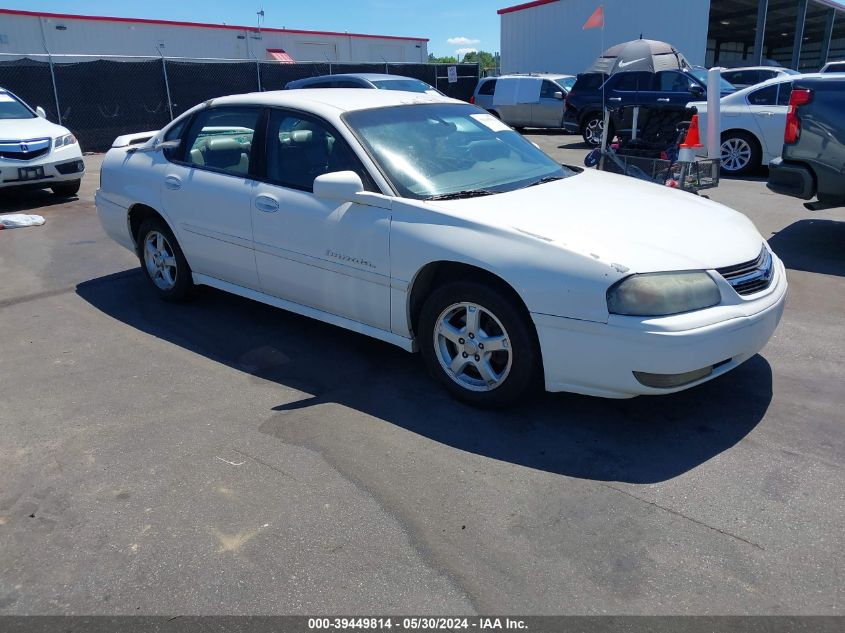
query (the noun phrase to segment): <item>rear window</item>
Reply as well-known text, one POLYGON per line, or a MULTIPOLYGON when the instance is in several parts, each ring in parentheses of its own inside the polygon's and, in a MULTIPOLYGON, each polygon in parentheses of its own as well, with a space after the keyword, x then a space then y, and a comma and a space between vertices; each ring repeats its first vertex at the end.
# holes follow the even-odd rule
POLYGON ((776 83, 757 90, 748 95, 748 101, 750 105, 775 105, 777 101, 778 86, 776 83))
POLYGON ((845 62, 838 62, 834 63, 830 63, 827 67, 824 72, 829 73, 838 73, 845 72, 845 62))
POLYGON ((478 93, 480 95, 491 96, 494 94, 497 80, 493 79, 482 82, 479 88, 478 93))
POLYGON ((572 90, 598 90, 602 85, 608 76, 600 73, 586 73, 578 76, 572 90))

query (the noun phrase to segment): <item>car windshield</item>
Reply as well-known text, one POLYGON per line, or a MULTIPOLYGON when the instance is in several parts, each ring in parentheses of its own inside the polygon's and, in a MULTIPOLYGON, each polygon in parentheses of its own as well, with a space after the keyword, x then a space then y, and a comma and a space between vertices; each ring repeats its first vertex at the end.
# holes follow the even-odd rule
POLYGON ((462 104, 437 103, 407 105, 348 112, 343 118, 387 177, 402 196, 420 199, 445 196, 465 197, 510 191, 553 179, 568 177, 577 173, 558 164, 512 129, 490 114, 474 106, 462 104))
POLYGON ((576 79, 575 77, 567 77, 565 78, 561 78, 555 81, 561 86, 568 91, 571 90, 575 83, 576 79))
POLYGON ((372 80, 372 83, 379 89, 399 91, 406 91, 422 93, 429 91, 434 91, 433 87, 421 81, 413 79, 388 79, 384 80, 372 80))
MULTIPOLYGON (((694 67, 691 71, 694 76, 706 86, 708 78, 708 70, 700 67, 694 67)), ((736 92, 737 88, 723 77, 720 77, 720 91, 723 93, 736 92)))
POLYGON ((0 92, 0 119, 25 119, 34 118, 36 115, 14 97, 8 93, 0 92))

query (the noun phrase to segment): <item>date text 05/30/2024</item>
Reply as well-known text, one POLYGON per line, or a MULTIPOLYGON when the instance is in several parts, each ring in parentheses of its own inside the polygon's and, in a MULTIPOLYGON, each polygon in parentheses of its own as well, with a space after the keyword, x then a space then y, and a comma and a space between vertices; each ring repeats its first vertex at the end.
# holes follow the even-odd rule
POLYGON ((328 618, 308 618, 308 630, 390 630, 394 628, 401 630, 456 630, 460 629, 471 630, 524 630, 528 628, 525 622, 519 619, 492 617, 403 617, 399 618, 383 617, 332 617, 328 618))

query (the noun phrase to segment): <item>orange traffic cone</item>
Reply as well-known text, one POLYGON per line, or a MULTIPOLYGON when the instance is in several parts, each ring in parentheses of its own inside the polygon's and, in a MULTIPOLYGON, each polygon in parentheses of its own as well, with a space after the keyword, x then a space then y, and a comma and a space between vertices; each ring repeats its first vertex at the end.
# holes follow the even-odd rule
POLYGON ((680 148, 701 148, 703 145, 700 140, 698 118, 698 114, 693 115, 683 143, 680 146, 680 148))

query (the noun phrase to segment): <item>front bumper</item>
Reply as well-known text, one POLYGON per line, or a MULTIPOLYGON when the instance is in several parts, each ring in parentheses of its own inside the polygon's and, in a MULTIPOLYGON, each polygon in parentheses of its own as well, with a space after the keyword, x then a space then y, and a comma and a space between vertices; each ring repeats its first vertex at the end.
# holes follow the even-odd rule
POLYGON ((611 398, 620 398, 671 393, 692 387, 724 374, 750 358, 765 346, 779 322, 785 305, 788 287, 783 264, 775 259, 777 271, 771 286, 755 296, 705 310, 655 319, 613 316, 607 323, 598 323, 532 313, 542 352, 547 391, 564 391, 611 398), (636 378, 634 372, 663 375, 687 374, 709 367, 713 369, 702 377, 678 386, 662 388, 646 386, 636 378))
POLYGON ((15 160, 0 158, 0 189, 13 187, 18 188, 47 188, 57 183, 78 180, 83 177, 85 169, 79 144, 52 149, 44 155, 31 160, 15 160), (45 177, 31 180, 21 180, 19 176, 19 168, 28 168, 31 167, 43 167, 45 177))
POLYGON ((808 200, 814 197, 816 193, 815 179, 811 171, 806 165, 799 163, 784 162, 782 158, 778 157, 769 163, 769 175, 767 183, 767 187, 775 193, 796 197, 804 200, 808 200))

